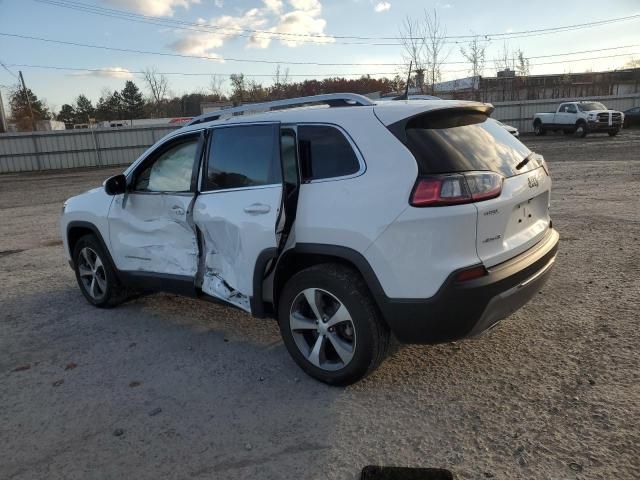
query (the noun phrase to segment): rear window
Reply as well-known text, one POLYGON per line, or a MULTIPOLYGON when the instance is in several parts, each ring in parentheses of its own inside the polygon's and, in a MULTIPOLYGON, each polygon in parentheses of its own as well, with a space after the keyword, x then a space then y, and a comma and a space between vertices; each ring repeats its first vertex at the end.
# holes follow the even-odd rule
POLYGON ((336 127, 314 125, 312 126, 298 126, 298 140, 303 181, 340 177, 353 174, 359 171, 360 165, 355 153, 345 136, 336 127))
POLYGON ((463 110, 441 110, 414 117, 407 121, 403 132, 398 132, 397 125, 389 127, 414 155, 418 164, 420 174, 449 173, 476 170, 494 171, 508 177, 523 173, 539 166, 534 162, 529 162, 519 170, 515 167, 532 153, 529 149, 504 128, 500 123, 488 117, 483 113, 463 110))

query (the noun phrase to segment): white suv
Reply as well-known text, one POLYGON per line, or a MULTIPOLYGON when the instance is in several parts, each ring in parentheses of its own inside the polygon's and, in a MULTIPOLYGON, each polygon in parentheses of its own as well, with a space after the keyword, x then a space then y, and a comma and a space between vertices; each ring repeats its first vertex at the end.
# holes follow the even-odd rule
POLYGON ((391 332, 405 343, 438 343, 479 334, 526 303, 541 288, 554 262, 559 237, 549 218, 550 177, 545 163, 491 118, 492 105, 458 101, 400 101, 375 103, 357 94, 334 94, 246 106, 207 114, 160 140, 120 175, 110 178, 100 187, 66 201, 61 221, 65 249, 85 299, 99 307, 113 306, 135 291, 167 291, 225 302, 258 317, 277 317, 286 347, 299 366, 310 375, 329 384, 349 385, 374 370, 385 356, 391 332))

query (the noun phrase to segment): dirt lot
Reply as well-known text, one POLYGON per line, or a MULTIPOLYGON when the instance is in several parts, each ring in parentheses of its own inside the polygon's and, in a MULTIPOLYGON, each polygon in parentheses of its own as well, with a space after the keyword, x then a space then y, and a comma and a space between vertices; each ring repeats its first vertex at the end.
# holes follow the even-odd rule
POLYGON ((396 351, 373 376, 347 389, 329 387, 305 377, 289 357, 279 337, 275 322, 251 319, 248 315, 212 304, 166 295, 149 296, 108 311, 92 308, 85 302, 63 257, 56 226, 62 200, 98 183, 113 171, 100 170, 0 176, 0 479, 172 478, 230 478, 355 479, 363 465, 380 464, 447 467, 461 478, 610 479, 640 479, 640 372, 639 365, 640 241, 640 130, 614 138, 593 135, 584 140, 555 136, 523 140, 549 160, 555 183, 552 206, 554 223, 562 236, 560 255, 551 279, 537 299, 480 339, 436 346, 405 346, 396 351))

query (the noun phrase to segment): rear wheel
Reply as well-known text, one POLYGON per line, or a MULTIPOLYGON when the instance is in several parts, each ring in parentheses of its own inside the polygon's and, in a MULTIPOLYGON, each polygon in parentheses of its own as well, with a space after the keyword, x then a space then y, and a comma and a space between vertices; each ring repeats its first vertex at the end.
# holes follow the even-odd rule
POLYGON ((85 298, 93 305, 99 307, 113 307, 126 299, 126 291, 119 283, 113 266, 108 256, 100 243, 94 235, 86 235, 79 239, 74 248, 73 257, 77 282, 85 298))
POLYGON ((575 136, 579 138, 585 138, 588 132, 586 124, 583 122, 577 124, 575 132, 575 136))
POLYGON ((358 273, 351 269, 337 264, 322 264, 305 269, 293 276, 287 283, 280 298, 279 307, 279 325, 284 342, 289 352, 298 365, 309 375, 323 382, 334 385, 350 385, 374 371, 386 354, 389 342, 389 330, 383 322, 366 286, 358 273))
POLYGON ((538 121, 534 123, 534 134, 537 136, 541 136, 546 134, 546 130, 542 127, 542 123, 538 121))
POLYGON ((612 130, 614 131, 609 131, 608 134, 611 138, 612 137, 616 136, 619 132, 619 130, 612 130))

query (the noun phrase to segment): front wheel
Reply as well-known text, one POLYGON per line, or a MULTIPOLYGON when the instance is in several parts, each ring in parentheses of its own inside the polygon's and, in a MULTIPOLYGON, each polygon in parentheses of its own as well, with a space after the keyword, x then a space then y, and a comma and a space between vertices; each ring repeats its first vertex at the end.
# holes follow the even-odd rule
POLYGON ((542 126, 541 122, 536 122, 534 125, 534 134, 537 136, 542 136, 546 134, 546 131, 542 126))
POLYGON ((616 136, 619 132, 619 130, 612 130, 614 131, 609 131, 608 134, 611 138, 612 137, 616 136))
POLYGON ((119 284, 113 265, 101 244, 94 235, 86 235, 79 239, 74 248, 73 259, 77 281, 81 291, 86 299, 96 307, 112 307, 122 302, 126 297, 126 290, 119 284))
POLYGON ((585 138, 588 132, 586 124, 582 123, 580 123, 576 126, 575 135, 575 136, 579 138, 585 138))
POLYGON ((318 380, 333 385, 349 385, 361 379, 373 371, 385 357, 389 342, 389 331, 383 321, 360 274, 349 268, 335 264, 321 264, 300 271, 287 282, 279 301, 279 325, 286 348, 297 364, 308 374, 318 380))

